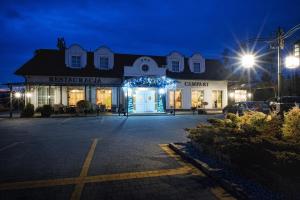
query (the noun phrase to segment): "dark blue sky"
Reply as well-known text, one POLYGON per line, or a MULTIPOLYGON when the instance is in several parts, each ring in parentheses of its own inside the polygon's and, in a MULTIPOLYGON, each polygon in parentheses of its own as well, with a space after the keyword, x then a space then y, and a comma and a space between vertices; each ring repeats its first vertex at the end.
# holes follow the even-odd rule
POLYGON ((32 57, 34 50, 40 48, 56 48, 56 39, 60 36, 64 37, 68 45, 78 43, 88 50, 93 50, 104 44, 110 47, 114 52, 167 55, 171 50, 177 50, 188 56, 194 52, 200 52, 207 58, 219 58, 225 47, 236 48, 236 39, 243 40, 249 37, 256 36, 262 27, 262 36, 270 35, 279 25, 288 30, 300 22, 300 0, 293 0, 209 0, 205 1, 197 0, 192 1, 188 0, 181 1, 171 0, 167 1, 161 0, 128 0, 124 1, 116 0, 96 1, 59 1, 55 0, 47 1, 26 1, 0 0, 0 83, 14 81, 23 80, 13 75, 13 72, 25 62, 32 57))

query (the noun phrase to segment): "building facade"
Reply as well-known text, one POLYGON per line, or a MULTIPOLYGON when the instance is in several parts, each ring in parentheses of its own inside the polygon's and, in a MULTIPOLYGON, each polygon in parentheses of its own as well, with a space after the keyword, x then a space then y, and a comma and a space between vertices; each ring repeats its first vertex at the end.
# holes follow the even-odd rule
POLYGON ((101 47, 92 52, 84 50, 81 46, 76 44, 64 49, 45 49, 37 50, 34 56, 16 71, 15 74, 25 77, 26 93, 26 102, 32 103, 36 108, 48 104, 55 106, 75 107, 78 101, 83 100, 89 101, 95 105, 99 105, 106 110, 115 112, 121 107, 126 109, 130 113, 165 112, 172 109, 179 110, 189 110, 193 107, 208 109, 221 109, 227 105, 227 81, 218 71, 223 64, 216 60, 204 59, 198 52, 190 57, 185 57, 178 52, 171 52, 168 56, 138 55, 115 53, 107 47, 101 47))

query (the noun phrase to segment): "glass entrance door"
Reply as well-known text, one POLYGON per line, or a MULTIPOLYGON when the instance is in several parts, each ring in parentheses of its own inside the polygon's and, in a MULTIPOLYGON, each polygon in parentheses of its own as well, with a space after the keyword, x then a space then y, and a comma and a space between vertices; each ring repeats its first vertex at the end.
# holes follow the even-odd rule
POLYGON ((155 91, 154 89, 142 88, 138 88, 136 91, 135 112, 139 113, 150 112, 156 112, 155 107, 155 91))

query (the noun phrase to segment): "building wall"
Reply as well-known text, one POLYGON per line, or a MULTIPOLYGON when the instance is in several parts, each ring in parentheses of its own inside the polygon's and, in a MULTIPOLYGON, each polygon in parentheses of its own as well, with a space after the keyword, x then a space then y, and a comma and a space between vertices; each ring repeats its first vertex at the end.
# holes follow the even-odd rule
MULTIPOLYGON (((228 102, 227 91, 227 81, 220 81, 200 80, 178 80, 177 84, 176 89, 180 89, 182 92, 182 109, 191 109, 191 104, 192 98, 191 100, 192 89, 196 89, 203 90, 204 92, 204 101, 208 103, 208 105, 204 107, 207 109, 213 109, 213 103, 214 105, 212 91, 215 90, 221 90, 222 92, 222 107, 226 106, 228 102), (194 86, 191 85, 194 84, 194 86)), ((171 109, 169 105, 169 89, 166 93, 166 107, 167 109, 171 109)))

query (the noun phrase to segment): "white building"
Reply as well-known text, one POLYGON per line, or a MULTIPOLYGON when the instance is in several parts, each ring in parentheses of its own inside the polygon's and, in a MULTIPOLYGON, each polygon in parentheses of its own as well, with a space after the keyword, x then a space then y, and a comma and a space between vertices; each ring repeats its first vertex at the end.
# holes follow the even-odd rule
POLYGON ((76 103, 81 100, 87 100, 94 104, 101 105, 107 110, 116 111, 120 107, 124 108, 130 112, 134 113, 155 112, 165 112, 172 109, 181 110, 189 110, 193 107, 208 109, 221 109, 227 105, 227 81, 218 71, 222 65, 218 60, 206 60, 198 52, 189 57, 185 57, 178 52, 173 52, 166 56, 156 56, 142 55, 122 54, 116 53, 106 47, 101 47, 92 52, 84 49, 80 46, 75 44, 63 50, 49 49, 45 49, 37 50, 33 58, 28 61, 16 71, 16 74, 24 77, 26 85, 26 93, 28 93, 26 101, 32 103, 36 108, 46 104, 70 107, 76 106, 76 103))

